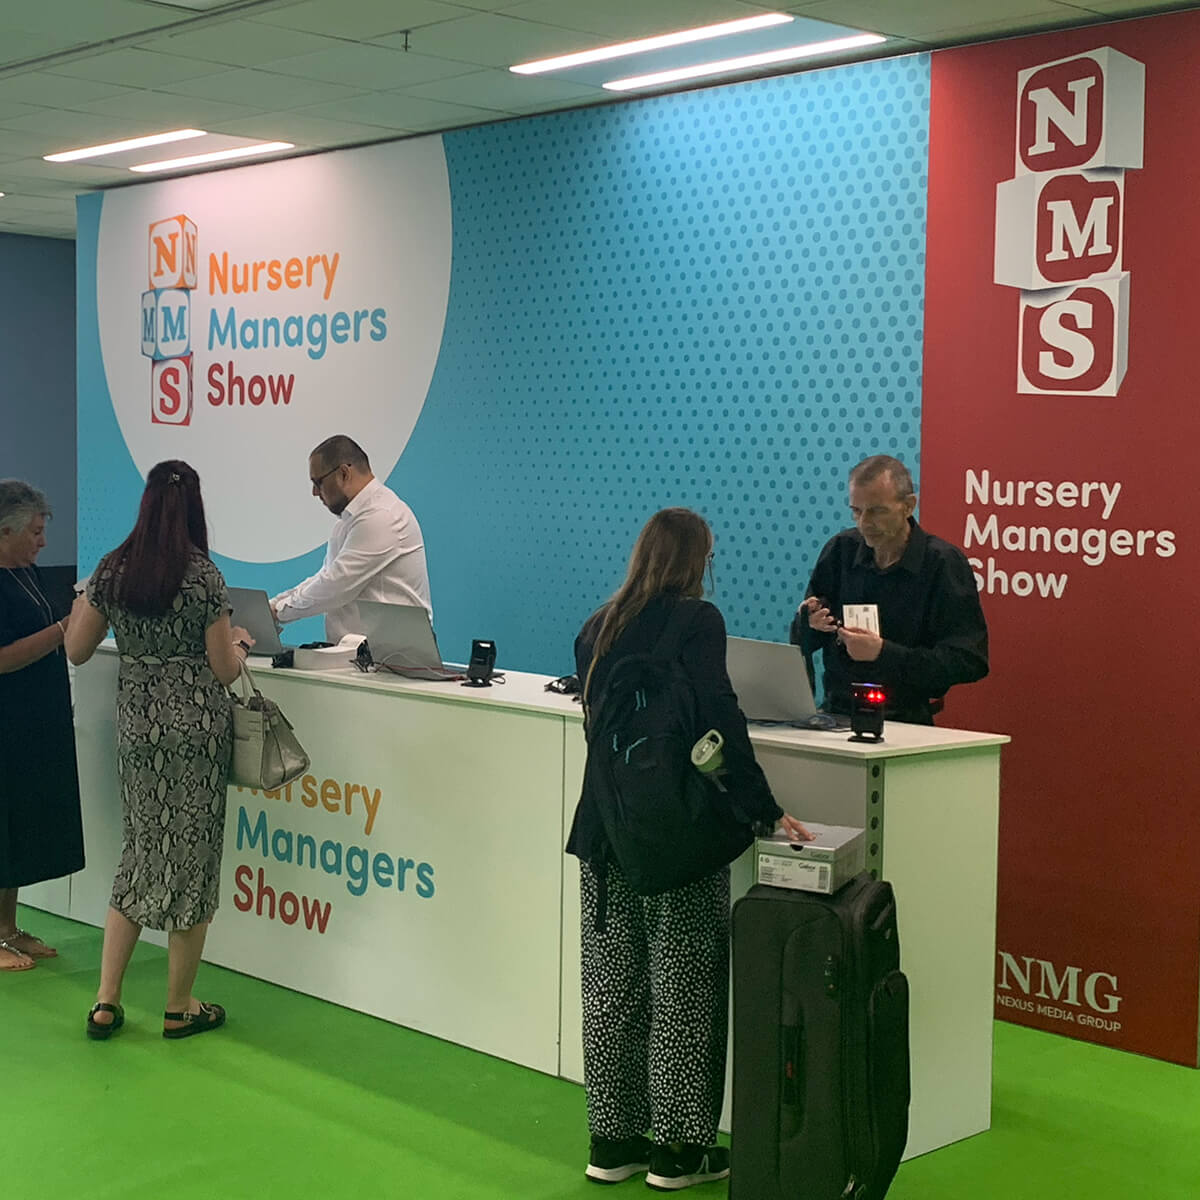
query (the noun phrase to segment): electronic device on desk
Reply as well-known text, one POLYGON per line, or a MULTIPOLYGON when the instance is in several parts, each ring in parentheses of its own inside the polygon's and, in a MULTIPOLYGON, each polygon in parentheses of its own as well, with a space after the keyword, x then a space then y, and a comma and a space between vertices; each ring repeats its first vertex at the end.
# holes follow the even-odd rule
POLYGON ((849 741, 864 741, 881 742, 883 738, 884 711, 886 702, 886 695, 881 685, 874 683, 863 682, 850 684, 850 716, 852 735, 849 741))
POLYGON ((446 666, 442 661, 427 610, 419 605, 412 606, 360 600, 357 604, 360 630, 367 640, 367 654, 360 652, 356 664, 360 670, 384 670, 409 678, 441 681, 460 680, 463 672, 446 666))
POLYGON ((467 678, 461 684, 465 687, 490 687, 496 659, 496 647, 494 641, 489 640, 473 639, 470 657, 467 667, 467 678))
MULTIPOLYGON (((232 610, 231 625, 244 627, 254 639, 254 644, 249 653, 254 656, 266 655, 282 659, 295 648, 284 645, 280 640, 278 627, 265 590, 229 586, 228 593, 232 610)), ((285 663, 281 661, 278 665, 293 665, 290 661, 285 663)))
POLYGON ((786 724, 805 729, 826 730, 848 727, 846 718, 818 711, 802 650, 796 645, 733 637, 727 640, 727 670, 741 709, 749 722, 786 724))

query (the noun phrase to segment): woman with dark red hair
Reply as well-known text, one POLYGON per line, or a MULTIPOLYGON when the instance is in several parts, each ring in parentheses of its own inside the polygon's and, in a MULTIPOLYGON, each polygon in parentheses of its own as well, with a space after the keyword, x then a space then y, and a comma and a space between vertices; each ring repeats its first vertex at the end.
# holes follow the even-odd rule
POLYGON ((143 926, 168 932, 168 971, 163 1036, 174 1040, 215 1029, 226 1020, 221 1005, 201 1003, 191 994, 209 924, 217 908, 228 770, 232 744, 231 700, 226 686, 235 679, 254 639, 243 629, 232 627, 225 582, 208 555, 208 539, 199 477, 186 462, 171 460, 157 464, 149 473, 136 525, 127 540, 102 559, 72 610, 65 648, 73 664, 86 663, 111 625, 120 655, 117 701, 118 763, 122 795, 123 844, 106 922, 97 1002, 88 1014, 86 1032, 93 1039, 107 1039, 124 1024, 121 992, 125 971, 143 926))

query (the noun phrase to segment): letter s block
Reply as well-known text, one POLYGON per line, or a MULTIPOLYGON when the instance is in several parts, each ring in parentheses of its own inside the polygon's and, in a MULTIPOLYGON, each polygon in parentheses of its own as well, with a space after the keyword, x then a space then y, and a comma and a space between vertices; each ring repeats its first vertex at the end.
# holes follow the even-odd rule
POLYGON ((152 397, 151 402, 151 420, 153 424, 189 425, 192 413, 193 383, 193 356, 189 354, 181 357, 154 361, 151 366, 152 397))
POLYGON ((184 289, 157 289, 141 294, 141 351, 144 356, 157 360, 181 357, 190 354, 190 292, 184 289))
POLYGON ((1105 279, 1079 286, 1021 293, 1017 392, 1026 394, 1116 396, 1127 367, 1129 322, 1129 273, 1105 279))
POLYGON ((197 226, 183 214, 152 223, 149 227, 148 261, 149 269, 149 285, 152 289, 173 288, 195 288, 197 280, 197 259, 198 237, 197 226))

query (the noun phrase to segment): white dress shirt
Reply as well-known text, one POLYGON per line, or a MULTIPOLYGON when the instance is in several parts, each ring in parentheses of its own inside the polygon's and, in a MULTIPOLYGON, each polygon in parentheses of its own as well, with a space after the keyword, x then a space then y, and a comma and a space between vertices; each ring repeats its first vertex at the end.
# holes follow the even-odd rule
POLYGON ((274 597, 270 603, 283 623, 322 613, 326 614, 326 638, 337 643, 345 634, 361 632, 356 601, 361 600, 423 606, 433 619, 424 546, 420 528, 412 510, 378 479, 372 479, 349 503, 337 519, 321 570, 296 586, 274 597))

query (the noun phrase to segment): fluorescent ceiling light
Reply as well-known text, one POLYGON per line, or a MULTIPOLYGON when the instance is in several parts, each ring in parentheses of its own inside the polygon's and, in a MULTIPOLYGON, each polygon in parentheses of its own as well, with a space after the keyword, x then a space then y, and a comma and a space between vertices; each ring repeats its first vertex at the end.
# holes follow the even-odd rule
POLYGON ((876 34, 862 34, 854 36, 780 49, 740 57, 688 66, 641 76, 624 78, 604 83, 603 87, 608 90, 625 91, 658 86, 668 83, 708 76, 742 71, 761 66, 782 63, 859 48, 884 42, 885 38, 876 34))
POLYGON ((45 161, 60 163, 101 156, 167 143, 205 136, 205 131, 194 129, 182 129, 100 145, 92 146, 43 156, 45 161))
POLYGON ((515 65, 508 68, 514 73, 530 75, 573 67, 729 35, 791 22, 795 17, 784 13, 766 13, 750 17, 616 44, 562 56, 515 65))
POLYGON ((295 144, 281 141, 257 143, 209 153, 134 165, 129 168, 133 172, 145 173, 170 170, 208 163, 265 154, 293 148, 295 144))

